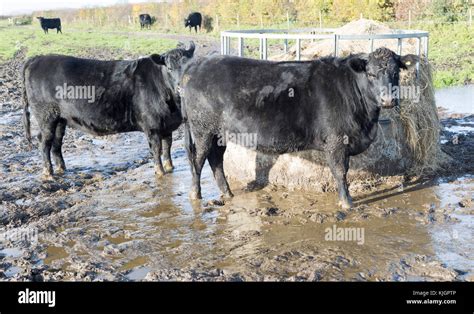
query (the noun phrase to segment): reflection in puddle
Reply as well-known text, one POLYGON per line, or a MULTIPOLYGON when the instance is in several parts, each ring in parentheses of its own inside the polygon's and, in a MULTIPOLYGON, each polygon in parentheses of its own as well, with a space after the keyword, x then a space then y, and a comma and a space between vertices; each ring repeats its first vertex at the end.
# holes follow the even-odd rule
POLYGON ((143 280, 150 271, 152 269, 148 267, 141 267, 133 270, 129 273, 126 276, 127 279, 133 281, 143 280))
POLYGON ((7 248, 0 250, 0 256, 15 258, 19 257, 23 255, 24 251, 18 248, 7 248))
POLYGON ((6 273, 4 273, 7 278, 10 278, 14 276, 20 272, 21 270, 22 269, 16 266, 11 266, 13 267, 9 267, 5 272, 6 273))
POLYGON ((144 256, 139 256, 128 262, 121 267, 120 270, 129 270, 143 265, 148 262, 148 258, 144 256))
MULTIPOLYGON (((128 280, 142 280, 151 271, 163 269, 178 269, 206 265, 234 272, 244 271, 249 262, 270 259, 293 252, 308 254, 313 259, 341 260, 342 265, 324 270, 329 274, 338 275, 342 266, 345 280, 353 280, 365 274, 385 270, 391 263, 411 254, 436 256, 450 267, 472 273, 474 248, 472 242, 473 219, 471 215, 457 215, 459 222, 450 223, 422 221, 416 219, 418 214, 432 207, 436 212, 450 206, 456 206, 461 198, 474 191, 473 177, 464 177, 452 182, 437 182, 405 187, 401 189, 391 189, 367 198, 359 194, 359 199, 370 204, 369 209, 358 209, 347 212, 342 220, 335 219, 334 195, 293 191, 289 193, 270 189, 254 192, 236 191, 236 197, 222 207, 206 208, 199 204, 191 204, 180 188, 161 188, 168 193, 157 198, 152 207, 145 200, 153 192, 146 190, 122 201, 125 208, 135 207, 135 210, 113 211, 100 208, 100 218, 94 224, 93 219, 83 229, 85 233, 94 232, 111 226, 127 231, 127 236, 122 234, 105 237, 110 243, 119 247, 121 253, 108 259, 119 263, 118 271, 125 271, 128 280), (325 231, 335 225, 339 228, 363 228, 365 237, 363 246, 351 241, 325 241, 325 231), (312 216, 319 215, 325 218, 318 222, 310 222, 302 213, 312 216), (453 234, 458 234, 457 238, 453 241, 453 234), (127 256, 139 256, 130 260, 127 256), (143 239, 137 245, 136 239, 143 239), (102 215, 109 216, 104 220, 102 215)), ((68 256, 63 250, 49 248, 46 263, 68 256)), ((203 186, 203 191, 209 187, 209 182, 203 186)), ((102 247, 96 246, 94 250, 101 251, 102 247)), ((110 200, 114 199, 114 195, 109 193, 110 200)), ((206 194, 211 198, 218 194, 206 194)), ((406 279, 414 280, 414 275, 406 279)))
POLYGON ((68 254, 64 248, 63 247, 49 246, 46 250, 47 255, 45 259, 44 260, 44 264, 51 264, 53 261, 62 259, 68 256, 68 254))

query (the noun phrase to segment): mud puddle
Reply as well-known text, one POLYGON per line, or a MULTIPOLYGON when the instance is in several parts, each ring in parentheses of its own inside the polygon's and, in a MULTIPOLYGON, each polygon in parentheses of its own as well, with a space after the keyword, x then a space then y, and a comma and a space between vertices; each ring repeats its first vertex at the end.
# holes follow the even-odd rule
MULTIPOLYGON (((81 191, 85 199, 73 206, 30 222, 27 226, 38 230, 39 242, 31 247, 13 246, 13 254, 0 253, 0 264, 9 265, 4 274, 7 280, 30 280, 35 278, 45 280, 472 280, 474 249, 472 242, 474 228, 472 198, 474 194, 474 176, 465 176, 450 180, 446 179, 400 187, 380 187, 377 193, 355 193, 357 207, 349 211, 342 211, 335 207, 336 195, 289 191, 271 186, 257 192, 245 192, 236 181, 232 183, 237 196, 222 206, 209 205, 220 196, 207 165, 203 174, 203 202, 190 202, 188 196, 190 176, 182 140, 177 140, 174 145, 175 172, 156 184, 153 178, 153 167, 149 161, 102 177, 91 190, 81 191), (345 238, 336 237, 340 230, 349 231, 345 238)), ((68 176, 73 177, 94 169, 98 172, 110 170, 126 162, 111 151, 103 151, 100 158, 88 157, 90 166, 83 165, 82 159, 70 155, 66 161, 72 169, 68 176), (81 170, 72 170, 75 165, 81 170)), ((143 145, 141 151, 146 157, 148 149, 143 145)), ((104 143, 92 141, 98 146, 104 143)))

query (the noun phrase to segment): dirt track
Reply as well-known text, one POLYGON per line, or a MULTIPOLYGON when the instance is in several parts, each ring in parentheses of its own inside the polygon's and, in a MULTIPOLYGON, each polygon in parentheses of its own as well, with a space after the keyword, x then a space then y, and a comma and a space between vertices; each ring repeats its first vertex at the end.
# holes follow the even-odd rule
MULTIPOLYGON (((256 192, 245 192, 239 183, 231 183, 237 197, 222 206, 212 200, 217 198, 218 192, 207 165, 203 175, 203 202, 190 202, 187 195, 190 184, 190 174, 180 133, 176 131, 172 155, 176 167, 175 172, 156 184, 148 146, 142 134, 134 133, 98 138, 67 128, 63 154, 69 171, 49 183, 40 181, 40 157, 37 149, 28 150, 21 125, 21 94, 20 69, 25 57, 20 52, 13 61, 1 65, 0 76, 0 224, 8 229, 23 228, 37 232, 40 241, 0 242, 0 280, 339 280, 397 280, 473 280, 474 246, 472 242, 474 226, 473 212, 474 177, 472 173, 473 134, 460 137, 456 145, 452 143, 452 134, 447 133, 443 148, 464 162, 464 169, 458 174, 423 182, 407 182, 400 186, 371 186, 354 192, 361 205, 349 211, 342 211, 334 207, 337 198, 333 193, 321 194, 293 191, 271 186, 256 192), (363 228, 365 235, 363 243, 325 240, 326 229, 335 227, 363 228)), ((204 52, 208 52, 217 46, 205 44, 204 52)), ((114 58, 103 51, 101 58, 114 58)), ((455 118, 444 123, 460 123, 455 118)))

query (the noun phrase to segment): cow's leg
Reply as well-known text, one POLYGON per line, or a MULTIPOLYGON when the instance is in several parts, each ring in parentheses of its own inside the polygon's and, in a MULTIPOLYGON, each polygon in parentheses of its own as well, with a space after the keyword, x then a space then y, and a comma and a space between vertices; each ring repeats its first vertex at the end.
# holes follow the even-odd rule
POLYGON ((212 135, 210 134, 201 134, 197 136, 195 135, 193 139, 191 139, 191 135, 189 129, 189 127, 186 123, 185 128, 186 128, 185 135, 186 148, 192 174, 192 185, 190 193, 190 199, 202 199, 200 181, 202 168, 203 168, 206 158, 208 157, 211 145, 212 135))
POLYGON ((339 147, 331 150, 326 150, 326 158, 331 171, 334 178, 336 182, 340 200, 339 203, 343 209, 348 209, 352 207, 352 201, 348 189, 347 178, 347 174, 349 167, 349 157, 348 153, 344 147, 339 147))
POLYGON ((163 161, 163 166, 165 171, 168 172, 172 172, 173 168, 174 168, 172 162, 171 156, 172 138, 172 134, 168 134, 170 135, 165 135, 162 140, 163 161))
POLYGON ((57 125, 56 128, 55 134, 52 146, 52 152, 54 160, 56 167, 56 173, 60 175, 64 173, 66 169, 64 160, 62 154, 62 146, 63 138, 65 133, 66 125, 66 121, 64 120, 60 120, 57 125))
POLYGON ((214 177, 220 190, 222 194, 225 198, 229 198, 234 197, 230 189, 227 181, 225 176, 223 163, 224 159, 224 154, 227 146, 219 145, 216 137, 212 142, 212 143, 208 157, 208 161, 210 165, 214 175, 214 177))
POLYGON ((151 150, 154 158, 155 166, 155 176, 157 180, 158 181, 165 173, 161 160, 161 153, 162 149, 161 144, 161 137, 158 133, 153 131, 148 131, 150 132, 146 132, 146 134, 149 144, 151 150))
POLYGON ((51 149, 55 134, 57 123, 57 121, 46 121, 41 124, 41 136, 40 147, 42 155, 43 163, 43 171, 42 176, 44 180, 51 180, 53 175, 53 170, 51 160, 51 149))

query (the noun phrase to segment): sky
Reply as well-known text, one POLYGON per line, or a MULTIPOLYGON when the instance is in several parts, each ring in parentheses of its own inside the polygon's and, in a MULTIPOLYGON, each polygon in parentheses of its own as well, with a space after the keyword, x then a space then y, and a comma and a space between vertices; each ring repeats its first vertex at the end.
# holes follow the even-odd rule
MULTIPOLYGON (((72 0, 0 0, 0 16, 3 15, 28 14, 36 10, 62 9, 63 8, 77 8, 89 6, 98 6, 111 5, 119 3, 127 3, 146 2, 143 0, 72 0)), ((153 0, 149 0, 149 2, 153 2, 153 0)))

